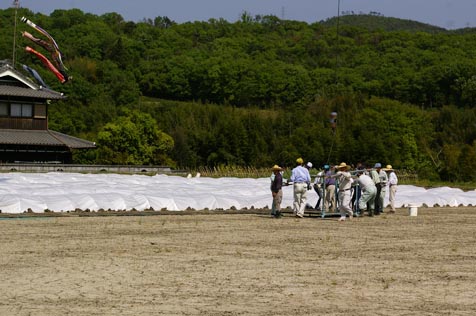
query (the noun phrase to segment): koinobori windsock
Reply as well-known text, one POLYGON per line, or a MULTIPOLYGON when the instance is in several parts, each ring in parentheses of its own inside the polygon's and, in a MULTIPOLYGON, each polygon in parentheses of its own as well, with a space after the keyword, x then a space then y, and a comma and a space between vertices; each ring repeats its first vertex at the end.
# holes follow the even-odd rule
MULTIPOLYGON (((35 37, 31 34, 27 32, 23 32, 22 35, 23 37, 27 38, 36 44, 42 47, 50 53, 55 67, 56 72, 59 72, 63 78, 62 83, 68 81, 69 77, 66 71, 67 69, 64 65, 62 59, 62 54, 56 42, 52 36, 42 28, 23 16, 20 20, 33 28, 46 37, 47 37, 48 41, 43 40, 35 37)), ((48 66, 46 67, 54 72, 57 77, 59 76, 48 66)), ((40 57, 45 65, 45 61, 40 57)), ((48 63, 52 64, 51 63, 48 59, 48 63)), ((41 53, 37 53, 41 55, 41 53)))
POLYGON ((42 78, 36 70, 24 64, 22 66, 24 70, 31 74, 33 77, 37 82, 41 86, 46 88, 50 88, 46 84, 42 78))
POLYGON ((65 77, 63 75, 45 56, 28 46, 26 46, 25 49, 28 52, 33 54, 38 57, 45 66, 52 72, 53 72, 58 79, 61 83, 65 83, 67 81, 65 77))

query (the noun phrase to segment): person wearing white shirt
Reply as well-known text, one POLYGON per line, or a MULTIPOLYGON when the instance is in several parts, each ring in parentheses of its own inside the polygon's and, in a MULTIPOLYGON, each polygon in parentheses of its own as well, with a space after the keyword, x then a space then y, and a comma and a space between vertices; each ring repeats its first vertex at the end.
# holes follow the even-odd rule
POLYGON ((338 192, 340 217, 339 221, 346 221, 346 215, 349 215, 349 219, 353 218, 353 213, 351 205, 351 192, 353 179, 351 173, 349 172, 350 166, 343 162, 337 167, 338 171, 335 175, 331 176, 337 179, 339 188, 338 192))
POLYGON ((383 213, 385 206, 384 200, 385 200, 387 184, 388 182, 388 177, 386 172, 381 168, 377 168, 377 171, 379 175, 380 181, 380 191, 378 204, 379 206, 378 212, 383 213))
POLYGON ((391 165, 387 165, 385 169, 384 170, 389 173, 388 176, 389 193, 389 197, 390 209, 391 207, 390 213, 395 213, 395 199, 397 190, 398 180, 398 179, 391 165))

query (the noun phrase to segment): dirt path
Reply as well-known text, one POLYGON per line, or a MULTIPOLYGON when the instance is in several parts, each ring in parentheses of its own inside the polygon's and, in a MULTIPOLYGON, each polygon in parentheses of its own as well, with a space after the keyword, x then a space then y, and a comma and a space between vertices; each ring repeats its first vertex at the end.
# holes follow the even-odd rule
POLYGON ((306 218, 299 219, 289 216, 279 219, 257 214, 210 215, 77 217, 9 219, 0 220, 1 244, 0 315, 289 315, 476 315, 476 208, 437 208, 419 209, 418 217, 409 217, 406 210, 401 210, 395 215, 383 215, 373 218, 364 217, 341 223, 335 219, 306 218))

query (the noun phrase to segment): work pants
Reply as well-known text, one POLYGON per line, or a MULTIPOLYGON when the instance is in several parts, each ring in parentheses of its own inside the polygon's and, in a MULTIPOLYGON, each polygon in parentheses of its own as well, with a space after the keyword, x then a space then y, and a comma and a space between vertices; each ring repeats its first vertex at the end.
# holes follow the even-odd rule
POLYGON ((369 207, 369 215, 373 215, 375 204, 375 199, 377 190, 375 186, 372 186, 361 191, 361 194, 359 202, 359 207, 362 214, 367 208, 368 205, 369 207))
POLYGON ((386 194, 386 187, 384 187, 386 186, 382 187, 379 197, 380 201, 379 200, 380 212, 383 212, 385 207, 385 202, 384 202, 386 194))
POLYGON ((307 183, 294 183, 293 190, 294 188, 294 197, 293 210, 294 214, 301 217, 304 216, 305 206, 306 208, 306 203, 307 183))
POLYGON ((323 190, 321 186, 316 184, 314 184, 314 189, 316 192, 318 196, 318 200, 316 204, 315 209, 321 209, 321 203, 323 192, 323 190))
POLYGON ((339 208, 340 214, 341 216, 345 216, 347 215, 352 216, 353 214, 351 204, 351 191, 352 190, 349 189, 345 190, 340 190, 338 194, 339 200, 339 208))
POLYGON ((336 207, 335 194, 335 185, 329 185, 327 186, 326 187, 326 195, 324 205, 325 203, 325 210, 328 212, 334 212, 336 207))
POLYGON ((283 193, 282 195, 282 190, 279 190, 273 198, 272 206, 272 210, 271 215, 275 216, 278 215, 279 215, 281 206, 282 199, 283 193))
POLYGON ((397 188, 397 185, 390 185, 389 199, 391 210, 391 211, 395 212, 395 200, 397 188))
POLYGON ((377 183, 376 186, 377 191, 376 192, 375 200, 374 204, 375 214, 379 214, 381 209, 380 200, 381 187, 379 183, 377 183))

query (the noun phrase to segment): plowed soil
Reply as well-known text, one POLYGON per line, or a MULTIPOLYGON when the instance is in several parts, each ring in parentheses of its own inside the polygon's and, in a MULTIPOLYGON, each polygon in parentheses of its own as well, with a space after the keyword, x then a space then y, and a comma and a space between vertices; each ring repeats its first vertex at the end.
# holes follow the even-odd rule
POLYGON ((301 219, 287 215, 279 219, 272 218, 264 212, 252 214, 201 214, 144 216, 81 216, 6 218, 0 219, 1 315, 287 315, 453 315, 476 315, 476 207, 458 208, 420 208, 416 217, 408 217, 408 210, 402 208, 394 215, 385 213, 377 217, 364 217, 338 223, 337 218, 306 217, 301 219))

